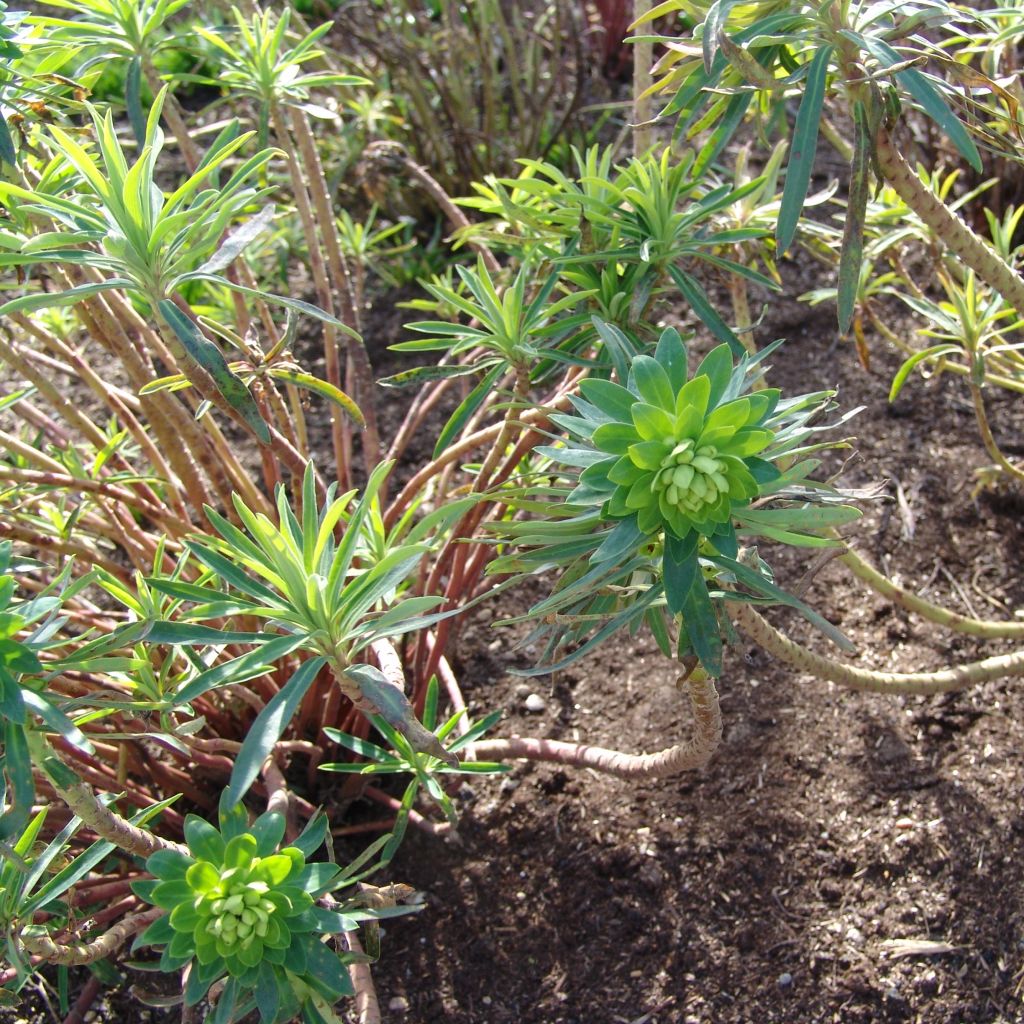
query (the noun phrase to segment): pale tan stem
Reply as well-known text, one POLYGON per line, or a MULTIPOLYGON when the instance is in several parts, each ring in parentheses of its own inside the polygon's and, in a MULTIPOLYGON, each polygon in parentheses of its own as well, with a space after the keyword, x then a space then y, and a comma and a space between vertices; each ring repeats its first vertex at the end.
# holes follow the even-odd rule
POLYGON ((819 129, 822 135, 833 147, 844 163, 849 164, 853 157, 853 148, 827 116, 823 114, 819 123, 819 129))
POLYGON ((26 951, 48 962, 68 966, 78 966, 92 963, 111 956, 130 937, 143 929, 167 912, 158 907, 124 918, 97 939, 87 943, 60 944, 45 936, 19 936, 19 942, 26 951))
POLYGON ((934 604, 898 586, 872 566, 851 548, 838 557, 854 574, 882 596, 906 609, 930 621, 956 632, 988 638, 1024 638, 1024 622, 1001 622, 978 619, 955 612, 934 604))
MULTIPOLYGON (((653 47, 651 41, 638 41, 633 44, 633 148, 635 157, 642 157, 653 145, 653 137, 651 124, 653 109, 652 96, 644 95, 652 84, 651 68, 653 61, 653 47)), ((633 0, 633 21, 637 21, 646 15, 651 9, 651 0, 633 0)))
MULTIPOLYGON (((340 296, 343 323, 356 333, 360 331, 360 300, 352 280, 339 238, 335 216, 322 165, 308 117, 303 111, 290 107, 291 124, 304 163, 310 194, 317 214, 318 228, 335 292, 340 296)), ((364 458, 368 473, 372 472, 381 455, 376 399, 376 388, 372 367, 362 338, 345 338, 345 345, 355 377, 359 403, 366 424, 363 438, 364 458)), ((341 381, 333 382, 341 388, 341 381)))
MULTIPOLYGON (((349 974, 355 991, 354 1002, 358 1024, 381 1024, 382 1016, 369 965, 362 962, 355 962, 348 965, 349 974)), ((363 954, 363 948, 356 932, 352 931, 344 934, 347 944, 352 953, 363 954)))
POLYGON ((481 760, 497 760, 512 758, 547 761, 589 768, 621 778, 660 777, 705 767, 720 744, 722 733, 722 723, 718 694, 712 679, 697 668, 688 676, 680 675, 677 687, 688 689, 694 720, 693 734, 687 741, 658 752, 635 755, 589 745, 554 740, 517 737, 484 741, 474 744, 475 756, 481 760))
POLYGON ((1024 278, 939 199, 914 171, 899 151, 887 131, 883 127, 876 135, 876 152, 879 169, 900 196, 945 245, 967 266, 973 269, 981 279, 993 288, 1020 314, 1024 316, 1024 278))
MULTIPOLYGON (((46 331, 28 317, 16 313, 10 318, 30 335, 40 341, 62 358, 88 385, 95 394, 106 402, 142 449, 157 475, 165 481, 168 494, 167 501, 172 507, 180 524, 187 524, 188 516, 183 497, 172 470, 137 416, 142 408, 141 403, 135 396, 110 386, 109 382, 103 381, 81 354, 50 332, 46 331)), ((134 483, 143 494, 152 500, 157 497, 148 484, 134 483)), ((128 461, 115 454, 116 464, 128 467, 128 461)))
POLYGON ((1024 650, 934 672, 900 673, 869 670, 843 664, 810 651, 776 630, 752 607, 743 601, 729 605, 733 620, 746 635, 770 654, 801 672, 857 690, 894 694, 933 694, 956 691, 979 683, 1007 677, 1024 675, 1024 650))
POLYGON ((281 814, 287 820, 290 807, 289 793, 284 775, 277 763, 270 756, 264 764, 261 771, 267 790, 268 797, 266 808, 268 812, 281 814))
POLYGON ((0 520, 0 539, 8 539, 20 542, 46 552, 55 552, 80 559, 83 567, 100 566, 126 584, 131 584, 131 574, 123 566, 104 556, 88 545, 72 540, 61 540, 55 537, 35 531, 9 521, 0 520))
MULTIPOLYGON (((331 285, 318 235, 306 177, 295 153, 290 132, 280 109, 275 106, 271 108, 271 120, 277 141, 285 155, 295 206, 301 222, 306 243, 309 265, 318 303, 323 310, 333 316, 335 311, 331 285)), ((351 451, 351 433, 340 411, 331 404, 328 413, 330 418, 336 477, 341 482, 349 480, 351 451)), ((328 382, 337 387, 342 388, 337 327, 325 322, 323 326, 323 339, 326 371, 328 382)))

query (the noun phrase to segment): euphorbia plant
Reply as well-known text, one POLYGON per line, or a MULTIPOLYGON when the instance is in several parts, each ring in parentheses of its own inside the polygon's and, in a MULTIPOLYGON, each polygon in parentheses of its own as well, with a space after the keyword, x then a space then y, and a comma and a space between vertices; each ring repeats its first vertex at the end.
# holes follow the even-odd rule
POLYGON ((134 882, 132 888, 142 898, 166 911, 136 941, 136 946, 162 946, 161 968, 171 971, 190 965, 184 996, 185 1006, 197 1004, 219 979, 226 979, 211 1020, 222 1022, 237 1020, 256 1007, 265 1023, 288 1021, 301 1014, 305 1021, 329 1024, 338 1022, 331 1004, 354 991, 345 964, 358 961, 360 956, 325 943, 323 937, 357 930, 362 920, 379 918, 383 912, 360 906, 357 901, 320 907, 318 898, 357 881, 359 866, 391 837, 378 841, 360 861, 342 869, 331 863, 307 863, 307 859, 324 843, 327 820, 318 815, 292 843, 282 846, 286 821, 280 813, 266 812, 249 825, 244 809, 222 805, 219 829, 193 814, 185 818, 186 849, 158 849, 145 863, 155 880, 134 882))
MULTIPOLYGON (((817 448, 841 444, 809 444, 815 418, 833 408, 831 391, 782 400, 777 389, 751 390, 764 357, 733 359, 726 344, 714 348, 688 377, 688 354, 680 335, 671 327, 663 332, 653 355, 638 353, 617 365, 618 381, 595 378, 582 381, 574 415, 554 414, 551 420, 567 432, 566 439, 538 451, 553 463, 568 467, 553 486, 525 487, 518 501, 538 518, 494 527, 526 550, 497 558, 489 569, 499 573, 555 564, 562 572, 553 595, 530 611, 555 618, 536 628, 557 643, 580 639, 601 623, 589 642, 558 664, 567 663, 620 627, 646 619, 667 654, 672 623, 679 625, 678 656, 696 654, 712 675, 721 671, 721 601, 751 599, 736 587, 750 588, 757 599, 793 603, 837 640, 836 630, 775 586, 771 572, 752 551, 741 559, 741 545, 749 549, 761 537, 810 546, 834 545, 827 531, 860 516, 830 484, 809 478, 819 460, 796 458, 817 448)), ((539 465, 535 472, 547 476, 552 471, 539 465)), ((615 329, 600 323, 605 335, 615 329)))

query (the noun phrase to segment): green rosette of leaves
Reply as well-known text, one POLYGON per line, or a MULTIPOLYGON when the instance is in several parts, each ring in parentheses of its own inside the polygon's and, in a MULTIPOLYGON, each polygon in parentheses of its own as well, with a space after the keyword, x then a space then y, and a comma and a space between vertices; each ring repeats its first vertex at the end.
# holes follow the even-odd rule
POLYGON ((727 344, 714 348, 690 375, 686 345, 676 330, 666 328, 652 354, 644 351, 618 329, 597 322, 619 381, 594 376, 582 381, 572 414, 553 413, 550 420, 566 433, 558 443, 539 448, 534 479, 549 478, 544 485, 526 485, 509 503, 531 517, 501 524, 494 529, 512 547, 490 563, 489 572, 501 574, 561 570, 553 593, 515 621, 531 621, 535 628, 524 643, 548 639, 542 672, 562 668, 624 627, 632 631, 646 621, 664 653, 671 654, 674 629, 676 656, 696 655, 709 673, 721 672, 722 637, 730 628, 720 609, 725 599, 790 604, 840 644, 845 640, 824 619, 775 585, 773 573, 757 552, 758 539, 815 547, 834 545, 833 528, 860 516, 833 486, 810 478, 821 462, 800 457, 818 449, 844 446, 844 442, 809 443, 810 435, 838 424, 815 422, 835 407, 829 391, 784 398, 778 389, 756 388, 768 350, 735 361, 727 344), (581 646, 558 661, 549 660, 556 650, 574 643, 581 646), (552 477, 544 464, 563 466, 552 477))
POLYGON ((323 935, 355 929, 366 914, 353 909, 352 914, 323 909, 315 899, 339 884, 337 865, 305 862, 308 855, 322 844, 326 823, 320 817, 292 845, 280 848, 286 826, 281 814, 266 813, 249 826, 243 809, 221 812, 221 830, 195 815, 187 815, 184 829, 188 852, 166 849, 153 853, 145 863, 154 880, 132 883, 137 895, 168 912, 148 927, 135 944, 163 946, 160 968, 171 972, 191 964, 184 994, 186 1005, 196 1005, 214 982, 226 976, 226 983, 217 1003, 218 1020, 232 1021, 257 1007, 265 1024, 289 1020, 302 1012, 305 1019, 332 1024, 337 1021, 331 1004, 353 992, 346 967, 350 954, 338 954, 322 941, 323 935))
POLYGON ((595 450, 608 456, 584 469, 576 496, 608 495, 601 509, 607 518, 635 518, 637 526, 645 535, 666 531, 671 542, 684 542, 695 536, 730 535, 732 511, 757 496, 760 484, 779 475, 771 464, 755 457, 773 440, 774 432, 763 425, 778 404, 779 392, 774 390, 726 400, 726 392, 731 381, 732 359, 727 345, 718 346, 704 361, 693 378, 687 381, 685 361, 671 358, 671 344, 661 348, 662 360, 641 354, 633 360, 633 390, 606 380, 584 380, 580 390, 593 407, 608 420, 595 428, 592 437, 595 450))
POLYGON ((261 857, 257 837, 247 832, 225 843, 217 830, 193 816, 187 826, 190 849, 200 854, 197 860, 173 853, 157 860, 150 868, 160 881, 153 891, 154 902, 169 899, 176 903, 168 920, 175 933, 168 947, 172 955, 194 955, 202 965, 215 963, 220 958, 229 973, 239 978, 264 959, 283 964, 285 951, 292 943, 292 928, 303 932, 300 916, 313 904, 309 895, 295 884, 306 863, 303 854, 293 846, 261 857))

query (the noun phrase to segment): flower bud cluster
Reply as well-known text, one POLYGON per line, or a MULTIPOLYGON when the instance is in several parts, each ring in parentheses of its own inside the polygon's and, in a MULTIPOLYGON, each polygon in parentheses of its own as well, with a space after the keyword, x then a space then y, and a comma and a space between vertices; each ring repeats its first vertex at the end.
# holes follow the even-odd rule
POLYGON ((223 879, 225 896, 213 901, 211 906, 212 916, 209 927, 213 935, 223 940, 226 945, 250 940, 252 936, 263 938, 267 935, 269 919, 276 909, 275 903, 265 897, 270 888, 265 882, 259 881, 246 882, 223 879))
POLYGON ((685 438, 673 446, 669 454, 662 460, 659 472, 652 478, 651 489, 654 494, 664 493, 666 501, 684 514, 696 514, 702 506, 716 504, 720 494, 728 494, 729 485, 725 475, 726 465, 714 457, 719 453, 713 445, 704 445, 698 448, 692 439, 685 438))

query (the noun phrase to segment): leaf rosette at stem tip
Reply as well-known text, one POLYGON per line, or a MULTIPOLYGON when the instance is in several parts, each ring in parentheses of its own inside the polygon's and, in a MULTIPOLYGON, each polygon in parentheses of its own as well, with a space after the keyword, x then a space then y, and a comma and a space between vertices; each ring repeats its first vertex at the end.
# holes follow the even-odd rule
POLYGON ((729 552, 737 550, 733 513, 757 496, 761 486, 780 476, 774 465, 759 456, 776 437, 767 424, 778 406, 780 391, 771 388, 743 396, 745 367, 735 368, 728 345, 716 346, 687 380, 687 352, 677 331, 665 331, 653 356, 634 356, 626 386, 608 380, 588 379, 581 383, 582 398, 573 400, 580 417, 560 417, 559 423, 591 447, 597 458, 580 473, 579 482, 567 499, 574 504, 601 504, 602 519, 632 519, 641 533, 650 537, 664 532, 667 544, 677 550, 694 546, 697 538, 707 538, 729 552))
MULTIPOLYGON (((778 389, 752 389, 774 344, 755 357, 744 355, 736 363, 726 343, 714 348, 689 375, 687 347, 675 329, 664 330, 653 353, 614 359, 619 382, 594 376, 581 382, 572 414, 552 414, 552 422, 567 434, 557 443, 536 449, 541 462, 511 504, 532 517, 495 525, 494 532, 513 544, 489 564, 488 572, 529 574, 554 568, 561 571, 552 593, 522 617, 535 625, 528 642, 548 637, 546 659, 561 645, 580 644, 570 655, 529 674, 561 668, 620 629, 648 624, 664 654, 672 654, 671 630, 678 631, 677 657, 696 655, 709 673, 720 673, 723 629, 722 600, 750 600, 791 605, 841 645, 845 642, 833 626, 775 584, 773 574, 753 546, 761 539, 811 547, 835 545, 831 530, 860 516, 833 485, 809 478, 821 462, 801 457, 818 449, 847 446, 845 441, 809 443, 813 434, 842 424, 853 412, 832 423, 815 422, 835 406, 829 391, 784 398, 778 389), (552 477, 548 462, 569 467, 552 477)), ((602 337, 618 330, 600 323, 602 337)))
POLYGON ((246 1013, 246 1000, 254 995, 264 1024, 288 1020, 300 1013, 315 1021, 337 1019, 322 1013, 332 1002, 353 992, 346 967, 347 955, 334 953, 321 936, 351 930, 372 913, 335 903, 340 912, 323 910, 315 898, 351 881, 336 864, 305 862, 322 844, 327 828, 324 816, 315 817, 292 845, 280 847, 285 831, 284 816, 268 811, 250 825, 243 807, 221 803, 221 829, 192 814, 185 818, 186 851, 163 849, 148 857, 146 867, 155 879, 131 883, 136 895, 169 912, 155 921, 136 941, 136 946, 164 946, 159 967, 170 972, 191 964, 184 995, 186 1005, 197 1004, 214 982, 226 975, 228 980, 218 1002, 218 1014, 225 999, 237 1009, 226 1011, 225 1022, 246 1013))

